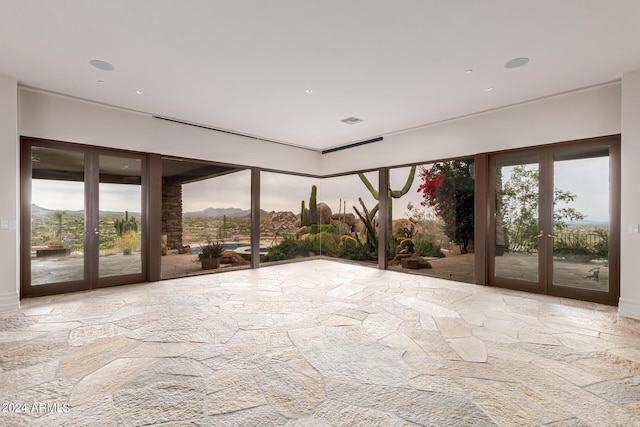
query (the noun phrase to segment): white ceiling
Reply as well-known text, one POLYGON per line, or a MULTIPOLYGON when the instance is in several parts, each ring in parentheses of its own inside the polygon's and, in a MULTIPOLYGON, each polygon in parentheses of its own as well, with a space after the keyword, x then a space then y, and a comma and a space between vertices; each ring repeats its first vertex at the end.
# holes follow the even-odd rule
POLYGON ((623 73, 640 69, 640 0, 227 0, 0 0, 0 74, 16 77, 20 84, 84 99, 319 150, 377 137, 385 134, 619 79, 623 73), (530 57, 528 65, 515 69, 504 69, 505 62, 516 57, 530 57), (115 71, 102 71, 88 64, 94 58, 114 64, 115 71), (339 121, 353 115, 364 122, 350 126, 339 121))

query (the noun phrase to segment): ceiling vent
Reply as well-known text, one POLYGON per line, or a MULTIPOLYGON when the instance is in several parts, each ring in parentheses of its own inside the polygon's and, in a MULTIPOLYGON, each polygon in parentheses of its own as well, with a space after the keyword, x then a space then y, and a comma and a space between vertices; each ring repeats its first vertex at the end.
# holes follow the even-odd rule
POLYGON ((369 140, 357 142, 345 145, 332 148, 325 150, 322 151, 321 154, 326 154, 338 151, 356 147, 363 145, 368 144, 375 142, 382 141, 384 137, 378 137, 369 140))
POLYGON ((362 122, 364 120, 354 117, 349 117, 342 120, 340 121, 346 124, 352 125, 357 124, 362 122))

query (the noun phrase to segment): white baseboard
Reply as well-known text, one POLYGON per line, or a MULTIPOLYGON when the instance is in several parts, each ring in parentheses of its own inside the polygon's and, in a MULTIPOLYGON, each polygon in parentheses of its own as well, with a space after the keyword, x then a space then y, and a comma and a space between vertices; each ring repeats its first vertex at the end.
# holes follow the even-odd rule
POLYGON ((622 298, 621 297, 619 301, 618 312, 619 316, 631 318, 636 319, 640 319, 640 301, 632 301, 622 298))
POLYGON ((15 309, 19 308, 19 297, 17 293, 5 293, 0 295, 0 311, 15 309))

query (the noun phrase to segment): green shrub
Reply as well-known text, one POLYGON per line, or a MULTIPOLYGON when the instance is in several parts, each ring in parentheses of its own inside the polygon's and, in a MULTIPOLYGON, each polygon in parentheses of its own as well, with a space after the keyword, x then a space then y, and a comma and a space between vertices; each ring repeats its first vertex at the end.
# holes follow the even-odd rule
POLYGON ((338 249, 336 240, 334 234, 329 232, 319 232, 321 233, 309 235, 305 240, 297 240, 293 238, 286 238, 277 245, 270 247, 263 259, 264 262, 278 261, 287 259, 291 259, 302 256, 307 257, 311 251, 317 254, 323 253, 328 253, 335 254, 338 249))
MULTIPOLYGON (((337 231, 335 227, 333 225, 329 224, 325 224, 323 225, 319 225, 318 228, 318 232, 323 232, 336 233, 337 231)), ((312 226, 306 226, 305 225, 303 234, 311 234, 312 230, 312 226)))
POLYGON ((348 244, 341 245, 338 249, 336 255, 341 258, 353 260, 363 261, 376 260, 377 254, 372 254, 366 245, 361 245, 356 243, 356 245, 348 244))
POLYGON ((290 238, 286 238, 277 245, 270 247, 266 255, 264 256, 263 261, 268 262, 295 258, 299 256, 308 256, 309 252, 314 250, 312 244, 306 240, 297 240, 290 238))
POLYGON ((589 245, 587 241, 587 236, 578 232, 566 233, 562 234, 562 238, 556 238, 554 241, 554 255, 559 256, 588 256, 593 257, 595 256, 594 251, 589 245))
POLYGON ((405 249, 410 253, 414 253, 415 251, 415 245, 411 238, 405 238, 399 243, 398 247, 398 251, 405 250, 405 249))
POLYGON ((608 261, 609 255, 609 233, 608 229, 596 229, 595 232, 599 239, 594 246, 594 254, 597 259, 607 259, 608 261))
POLYGON ((342 235, 340 238, 339 246, 342 247, 347 246, 345 247, 350 247, 352 248, 358 246, 357 240, 354 238, 350 236, 346 235, 342 235))
POLYGON ((445 256, 440 247, 440 246, 435 243, 429 239, 425 238, 416 238, 414 242, 414 248, 415 254, 419 256, 432 257, 437 257, 441 258, 445 256))
POLYGON ((312 249, 312 251, 318 254, 323 253, 328 253, 335 254, 338 248, 334 233, 325 231, 323 231, 316 234, 313 234, 307 237, 304 241, 309 243, 309 244, 312 249))
POLYGON ((319 232, 337 233, 337 229, 331 224, 322 224, 324 225, 319 225, 319 232))

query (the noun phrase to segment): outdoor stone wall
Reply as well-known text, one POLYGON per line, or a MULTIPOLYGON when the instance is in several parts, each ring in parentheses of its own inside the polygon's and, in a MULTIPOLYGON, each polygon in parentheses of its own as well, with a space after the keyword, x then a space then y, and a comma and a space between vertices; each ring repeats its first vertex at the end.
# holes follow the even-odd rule
POLYGON ((167 249, 179 249, 182 245, 182 237, 183 233, 182 224, 182 188, 181 184, 167 184, 163 182, 162 189, 162 234, 167 234, 167 249))

